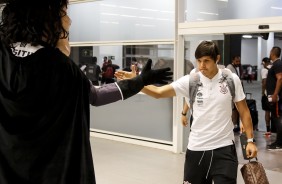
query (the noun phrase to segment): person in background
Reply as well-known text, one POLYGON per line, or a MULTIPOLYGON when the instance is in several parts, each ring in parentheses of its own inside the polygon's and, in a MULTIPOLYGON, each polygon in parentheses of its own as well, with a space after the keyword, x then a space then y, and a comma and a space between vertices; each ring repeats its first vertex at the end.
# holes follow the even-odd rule
POLYGON ((233 72, 231 73, 235 73, 240 79, 242 77, 240 77, 241 75, 240 70, 241 60, 240 56, 236 55, 232 57, 232 63, 227 65, 226 68, 227 68, 233 72))
POLYGON ((122 69, 124 71, 131 72, 132 70, 133 68, 136 73, 137 76, 139 73, 139 71, 137 65, 137 59, 134 57, 133 56, 130 64, 130 66, 128 66, 122 69))
POLYGON ((104 73, 106 68, 108 64, 108 59, 105 55, 103 58, 102 70, 101 85, 105 84, 106 80, 105 82, 105 78, 104 73))
POLYGON ((272 66, 268 71, 266 82, 266 89, 268 97, 271 107, 271 118, 272 124, 274 124, 276 128, 275 128, 277 133, 276 135, 276 139, 274 142, 267 146, 269 151, 273 151, 282 150, 282 113, 281 104, 282 96, 281 92, 282 82, 282 61, 279 59, 281 54, 281 48, 276 46, 271 49, 270 53, 270 57, 269 57, 272 63, 272 66))
POLYGON ((252 83, 253 74, 252 71, 252 67, 250 64, 247 68, 247 75, 248 73, 247 83, 252 83))
POLYGON ((268 71, 271 67, 272 66, 269 58, 267 57, 266 57, 262 59, 262 63, 263 67, 261 70, 262 84, 262 99, 261 97, 262 108, 265 112, 265 117, 266 129, 266 133, 265 131, 264 135, 267 136, 271 135, 270 125, 271 115, 270 110, 271 110, 268 104, 269 104, 266 91, 266 83, 268 71))
POLYGON ((101 69, 99 65, 97 65, 97 57, 92 57, 91 59, 91 63, 86 66, 85 71, 86 71, 86 75, 92 83, 93 85, 98 86, 99 86, 99 77, 101 73, 101 69))
MULTIPOLYGON (((219 50, 216 44, 211 41, 202 41, 196 49, 195 54, 201 84, 198 89, 195 96, 195 100, 193 104, 190 103, 193 110, 193 121, 189 138, 184 167, 184 179, 183 183, 202 184, 226 184, 236 184, 238 166, 238 162, 234 140, 233 125, 231 118, 232 109, 231 108, 231 100, 235 102, 241 117, 246 133, 247 138, 246 155, 250 158, 257 157, 257 148, 253 140, 253 128, 250 113, 246 103, 245 97, 240 80, 238 76, 230 72, 234 81, 235 89, 235 95, 234 100, 227 86, 226 82, 222 82, 222 70, 218 68, 217 63, 220 59, 219 50)), ((186 75, 170 84, 164 85, 159 87, 152 85, 145 86, 142 90, 142 92, 155 98, 168 98, 176 96, 182 96, 187 98, 190 102, 194 100, 189 99, 189 80, 190 75, 186 75)), ((123 72, 118 72, 117 79, 123 79, 123 72)))
POLYGON ((71 21, 67 13, 68 0, 4 0, 0 25, 0 174, 0 184, 96 184, 89 136, 90 116, 90 105, 99 106, 126 99, 138 93, 144 86, 171 78, 171 73, 169 69, 151 70, 151 62, 146 65, 141 75, 131 79, 105 85, 97 89, 69 56, 70 52, 68 35, 71 21))
POLYGON ((105 79, 105 83, 107 84, 115 82, 114 75, 116 70, 114 66, 113 67, 112 62, 109 58, 108 63, 109 64, 107 64, 103 73, 104 79, 105 79))
MULTIPOLYGON (((238 55, 232 57, 232 63, 227 65, 227 69, 231 70, 232 73, 235 73, 240 79, 241 74, 240 69, 241 64, 241 60, 240 56, 236 56, 238 55)), ((233 131, 235 132, 239 132, 240 130, 240 124, 239 113, 235 105, 236 104, 232 104, 232 121, 234 125, 234 127, 233 131)), ((243 84, 242 85, 243 87, 243 84)))

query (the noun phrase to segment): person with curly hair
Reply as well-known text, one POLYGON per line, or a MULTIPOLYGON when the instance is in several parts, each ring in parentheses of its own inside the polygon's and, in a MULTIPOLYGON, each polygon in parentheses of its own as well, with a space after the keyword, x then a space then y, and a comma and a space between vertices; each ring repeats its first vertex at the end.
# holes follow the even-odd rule
POLYGON ((90 142, 90 105, 99 106, 128 98, 139 92, 144 86, 171 78, 169 69, 151 70, 151 62, 144 68, 142 74, 134 78, 106 85, 96 89, 80 68, 69 58, 70 50, 68 37, 71 21, 67 13, 68 0, 1 0, 0 3, 4 3, 0 25, 0 174, 0 184, 96 184, 90 142))

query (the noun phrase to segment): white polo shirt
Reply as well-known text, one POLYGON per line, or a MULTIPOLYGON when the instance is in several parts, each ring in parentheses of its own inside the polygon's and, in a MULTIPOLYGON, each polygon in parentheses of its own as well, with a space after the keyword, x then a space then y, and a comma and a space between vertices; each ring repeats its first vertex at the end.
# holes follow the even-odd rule
MULTIPOLYGON (((231 116, 232 116, 232 97, 226 82, 218 83, 222 75, 222 71, 221 70, 211 79, 207 78, 199 71, 200 77, 200 81, 202 82, 202 86, 199 87, 193 106, 193 122, 191 127, 191 131, 189 136, 188 145, 188 150, 200 151, 211 150, 225 146, 232 145, 234 140, 234 136, 233 129, 234 127, 231 116)), ((175 91, 177 96, 183 96, 189 99, 189 75, 186 75, 171 84, 175 91)), ((241 83, 240 79, 236 74, 232 73, 234 81, 235 89, 235 95, 234 102, 242 101, 245 97, 241 83)))

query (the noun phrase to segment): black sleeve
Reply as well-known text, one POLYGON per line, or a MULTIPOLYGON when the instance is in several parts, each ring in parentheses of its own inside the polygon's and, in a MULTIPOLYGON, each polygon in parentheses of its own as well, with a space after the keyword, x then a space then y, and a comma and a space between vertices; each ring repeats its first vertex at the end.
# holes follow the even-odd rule
POLYGON ((104 105, 115 102, 119 100, 122 100, 122 95, 116 83, 112 83, 108 84, 98 87, 95 87, 90 81, 90 88, 89 101, 91 105, 95 106, 99 106, 104 105))
POLYGON ((118 81, 117 84, 119 87, 122 93, 123 97, 123 99, 126 99, 136 94, 142 90, 144 86, 143 80, 142 80, 141 76, 136 76, 135 78, 127 80, 118 81))

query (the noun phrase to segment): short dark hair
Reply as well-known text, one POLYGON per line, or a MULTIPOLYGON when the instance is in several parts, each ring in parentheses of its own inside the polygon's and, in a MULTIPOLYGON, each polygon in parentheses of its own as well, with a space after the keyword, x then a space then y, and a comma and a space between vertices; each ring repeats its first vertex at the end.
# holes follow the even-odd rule
POLYGON ((281 48, 277 46, 274 46, 271 51, 276 57, 280 57, 281 53, 281 48))
POLYGON ((198 59, 205 56, 210 56, 215 62, 217 58, 217 57, 220 53, 219 52, 218 46, 212 41, 202 41, 198 46, 196 49, 195 54, 195 58, 198 59))
POLYGON ((270 58, 266 57, 265 57, 261 60, 265 63, 270 63, 270 58))
POLYGON ((30 43, 33 45, 38 45, 42 42, 42 38, 45 38, 44 42, 54 47, 55 47, 59 39, 68 37, 68 30, 63 29, 63 24, 61 18, 66 15, 66 11, 64 9, 68 4, 68 0, 36 0, 38 1, 30 0, 6 0, 3 8, 1 21, 0 26, 0 37, 1 41, 8 45, 18 42, 26 43, 30 43))
POLYGON ((98 57, 94 56, 91 58, 92 63, 96 63, 95 64, 97 63, 97 58, 98 57))
POLYGON ((232 60, 236 60, 234 59, 239 58, 241 57, 238 55, 234 55, 233 57, 232 55, 232 60))

